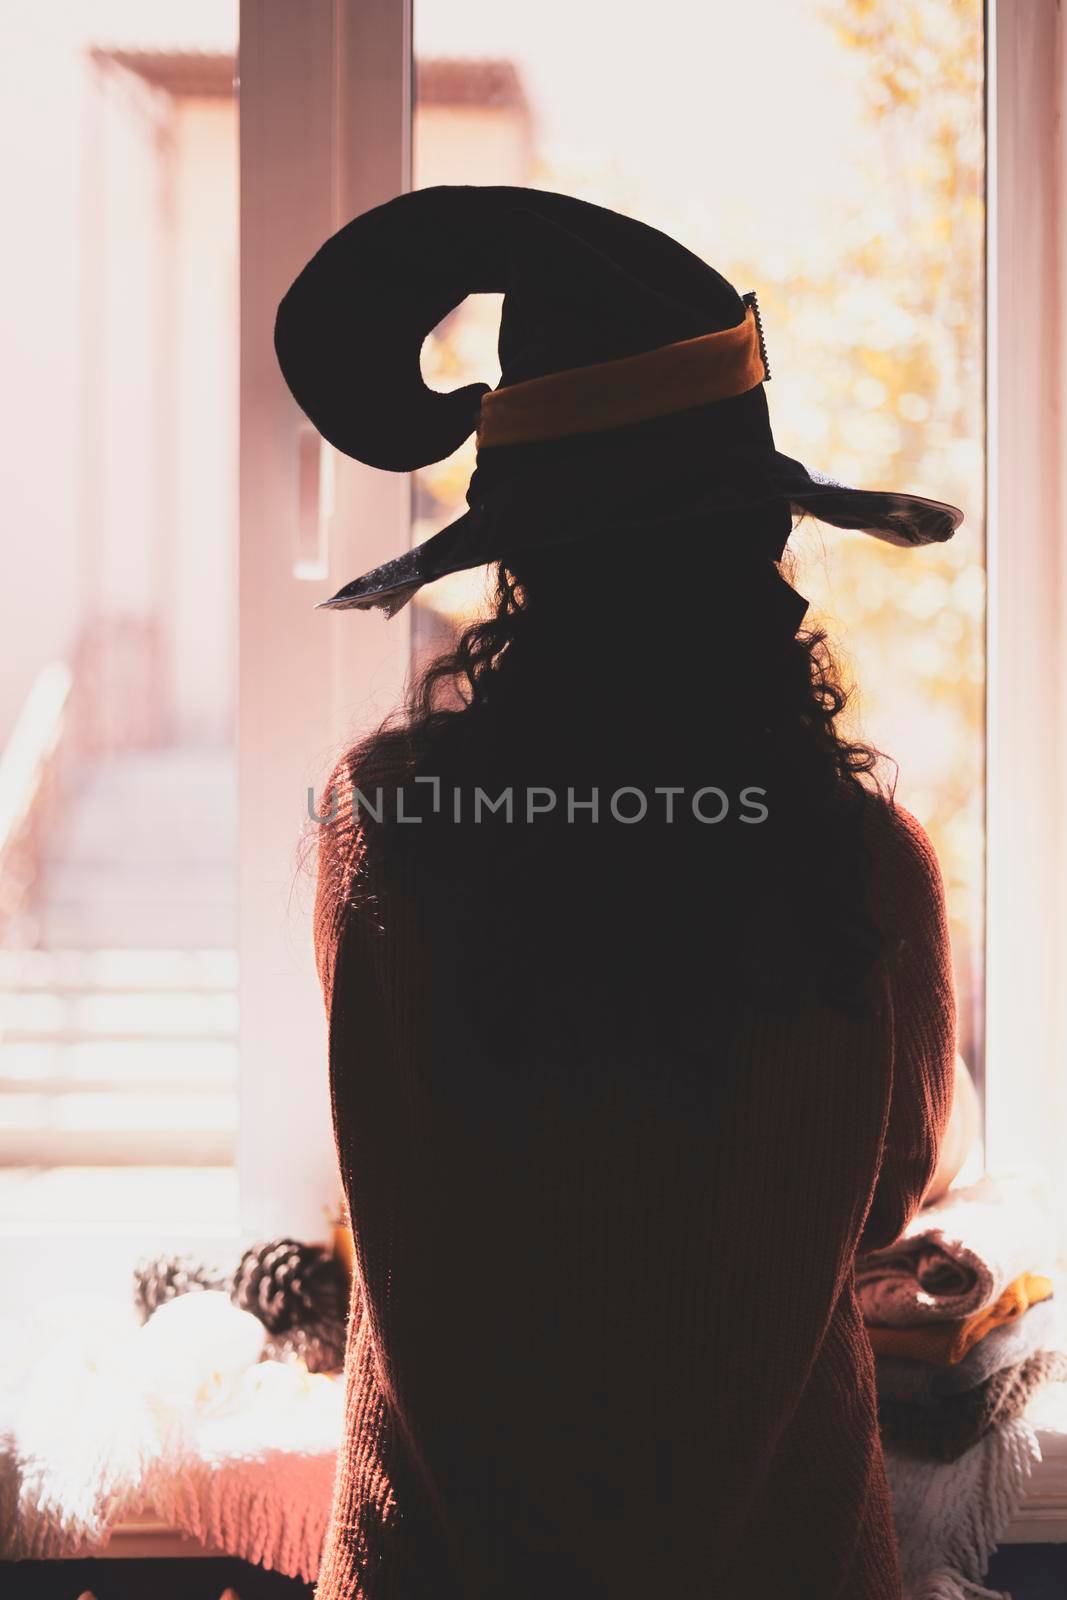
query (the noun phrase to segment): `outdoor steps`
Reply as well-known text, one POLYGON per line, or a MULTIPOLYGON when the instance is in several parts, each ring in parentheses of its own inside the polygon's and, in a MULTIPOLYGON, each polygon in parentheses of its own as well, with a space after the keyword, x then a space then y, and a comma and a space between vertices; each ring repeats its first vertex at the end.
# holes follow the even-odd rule
POLYGON ((140 876, 132 864, 58 862, 49 869, 48 886, 40 921, 40 942, 53 949, 94 946, 183 949, 199 945, 218 928, 232 939, 235 898, 233 890, 219 881, 219 870, 210 864, 187 864, 155 870, 150 875, 140 876))
POLYGON ((234 1160, 236 1134, 237 1042, 236 958, 233 950, 97 950, 0 951, 0 1165, 179 1164, 223 1165, 234 1160))
POLYGON ((236 765, 232 748, 182 747, 115 751, 69 768, 49 823, 32 948, 0 950, 0 1168, 143 1166, 224 1167, 235 1161, 237 1108, 236 765))
POLYGON ((236 937, 236 764, 233 750, 178 747, 113 753, 70 771, 51 827, 41 889, 37 945, 54 951, 101 948, 170 952, 232 947, 236 937))

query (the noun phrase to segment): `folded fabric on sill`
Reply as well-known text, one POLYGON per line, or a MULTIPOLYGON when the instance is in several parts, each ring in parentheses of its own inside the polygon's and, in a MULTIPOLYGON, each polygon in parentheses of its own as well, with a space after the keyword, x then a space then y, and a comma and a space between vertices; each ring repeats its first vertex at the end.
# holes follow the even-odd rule
POLYGON ((1024 1361, 997 1371, 975 1387, 943 1398, 936 1405, 910 1404, 878 1396, 879 1423, 883 1442, 906 1454, 926 1460, 955 1461, 996 1426, 1022 1416, 1040 1384, 1067 1380, 1067 1356, 1058 1351, 1042 1350, 1029 1355, 1024 1361))
POLYGON ((856 1287, 865 1320, 871 1327, 911 1327, 927 1323, 960 1322, 988 1308, 1014 1283, 1027 1274, 1046 1274, 1056 1256, 1056 1241, 1050 1213, 1032 1184, 1020 1174, 986 1175, 975 1183, 948 1192, 940 1201, 917 1212, 894 1245, 862 1254, 856 1261, 856 1287))
POLYGON ((1056 1348, 1058 1340, 1055 1303, 1051 1297, 1029 1307, 1022 1315, 992 1329, 983 1336, 957 1364, 937 1365, 907 1357, 876 1353, 876 1378, 879 1397, 918 1406, 935 1406, 941 1399, 975 1388, 998 1371, 1020 1364, 1037 1351, 1056 1348))
POLYGON ((991 1555, 1020 1506, 1041 1450, 1026 1408, 1037 1390, 1067 1376, 1050 1270, 1057 1257, 1053 1222, 1029 1178, 1018 1173, 985 1176, 919 1211, 894 1244, 856 1259, 856 1289, 875 1356, 880 1423, 907 1600, 1000 1600, 981 1583, 991 1555))
POLYGON ((1031 1307, 1051 1299, 1053 1291, 1052 1280, 1040 1274, 1024 1273, 1007 1287, 991 1304, 961 1320, 933 1322, 907 1327, 868 1326, 868 1335, 875 1354, 890 1356, 941 1366, 959 1364, 992 1332, 1002 1327, 1016 1325, 1031 1307))

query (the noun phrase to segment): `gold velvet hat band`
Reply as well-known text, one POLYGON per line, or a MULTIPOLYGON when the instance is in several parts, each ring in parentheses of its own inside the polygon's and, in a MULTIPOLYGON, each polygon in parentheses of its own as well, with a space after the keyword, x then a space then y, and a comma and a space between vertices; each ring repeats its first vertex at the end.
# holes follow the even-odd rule
POLYGON ((694 408, 748 392, 768 377, 758 319, 753 303, 748 303, 744 319, 734 327, 663 346, 634 356, 562 371, 492 391, 482 396, 477 434, 478 449, 536 442, 613 429, 694 408))

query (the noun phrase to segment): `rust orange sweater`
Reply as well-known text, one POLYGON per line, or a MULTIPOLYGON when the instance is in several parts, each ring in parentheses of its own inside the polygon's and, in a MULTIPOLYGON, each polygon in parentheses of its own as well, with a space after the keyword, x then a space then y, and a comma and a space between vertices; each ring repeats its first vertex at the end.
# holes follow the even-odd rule
POLYGON ((351 821, 351 779, 342 761, 330 786, 341 802, 337 821, 320 829, 315 946, 330 1026, 330 1075, 338 1155, 356 1243, 346 1371, 346 1426, 317 1600, 600 1600, 726 1600, 901 1600, 900 1576, 877 1424, 873 1358, 853 1287, 856 1247, 890 1244, 917 1208, 934 1168, 950 1108, 955 1050, 955 1009, 941 877, 929 839, 906 812, 879 807, 871 818, 874 912, 894 947, 878 981, 877 1015, 858 1020, 824 1008, 791 1019, 745 1016, 732 1044, 740 1069, 736 1092, 712 1112, 665 1067, 640 1078, 587 1072, 578 1058, 539 1072, 507 1070, 507 1095, 459 1046, 465 1024, 435 972, 441 963, 422 884, 393 875, 375 913, 348 904, 362 839, 351 821))

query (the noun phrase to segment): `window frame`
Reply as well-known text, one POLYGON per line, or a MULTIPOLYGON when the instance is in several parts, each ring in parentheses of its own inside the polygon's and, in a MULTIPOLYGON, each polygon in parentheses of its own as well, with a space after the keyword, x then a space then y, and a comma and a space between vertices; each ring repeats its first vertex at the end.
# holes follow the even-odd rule
MULTIPOLYGON (((1042 0, 986 1, 986 61, 986 754, 985 769, 986 869, 984 1152, 990 1166, 1037 1169, 1057 1208, 1067 1200, 1067 1178, 1057 1157, 1057 1133, 1067 1122, 1067 860, 1058 820, 1067 813, 1067 742, 1063 737, 1067 691, 1067 563, 1059 555, 1067 417, 1067 319, 1059 268, 1067 259, 1067 227, 1055 203, 1060 174, 1067 169, 1067 135, 1061 115, 1067 60, 1060 10, 1042 0), (1028 941, 1018 929, 1038 930, 1028 941)), ((337 46, 333 89, 340 136, 334 151, 335 225, 411 183, 412 61, 411 0, 329 0, 337 46), (358 152, 347 164, 338 160, 338 148, 358 152)), ((409 537, 406 493, 385 504, 378 485, 381 559, 404 547, 409 537)), ((337 682, 369 659, 366 630, 335 629, 335 727, 339 727, 337 682)), ((282 0, 264 6, 245 0, 241 24, 291 26, 282 0)), ((349 492, 363 505, 376 489, 357 468, 348 474, 349 492)), ((401 685, 395 662, 387 672, 395 692, 401 685)))
MULTIPOLYGON (((326 1028, 311 946, 309 882, 286 919, 296 867, 295 846, 308 785, 322 787, 335 753, 394 703, 407 671, 411 619, 314 615, 311 606, 354 575, 404 548, 410 536, 410 484, 339 457, 325 577, 297 577, 299 414, 274 362, 271 332, 276 302, 304 261, 347 219, 411 186, 412 0, 241 0, 239 31, 241 370, 239 773, 240 1130, 238 1163, 242 1235, 292 1231, 323 1239, 339 1193, 324 1071, 326 1028)), ((1067 678, 1067 562, 1060 553, 1067 435, 1067 326, 1061 270, 1067 263, 1067 225, 1056 204, 1060 176, 1067 171, 1067 133, 1062 116, 1067 59, 1060 9, 1044 0, 986 0, 986 496, 987 500, 985 1152, 989 1165, 1042 1170, 1057 1208, 1067 1199, 1067 1165, 1058 1159, 1057 1133, 1067 1126, 1067 888, 1067 741, 1063 739, 1067 678)), ((54 1281, 54 1249, 61 1250, 68 1284, 72 1265, 85 1260, 100 1287, 99 1249, 70 1251, 71 1238, 11 1239, 25 1291, 54 1281)), ((1067 1490, 1045 1476, 1007 1538, 1067 1538, 1067 1490)), ((139 1236, 133 1221, 114 1245, 116 1283, 139 1236)))
MULTIPOLYGON (((1067 741, 1063 737, 1067 690, 1067 564, 1059 554, 1067 416, 1064 298, 1059 266, 1067 260, 1067 227, 1054 203, 1067 152, 1062 110, 1067 54, 1059 9, 1040 0, 986 1, 986 871, 984 1143, 987 1164, 1038 1169, 1058 1208, 1067 1200, 1067 1178, 1057 1157, 1057 1134, 1067 1120, 1067 860, 1059 819, 1067 814, 1067 741)), ((328 162, 332 192, 329 218, 312 207, 289 235, 288 256, 305 259, 335 226, 411 184, 412 76, 411 0, 316 0, 297 21, 284 0, 243 0, 241 11, 242 213, 257 181, 273 185, 276 148, 253 140, 248 119, 258 96, 269 95, 272 111, 329 93, 332 134, 328 149, 293 118, 287 162, 328 162), (262 65, 266 40, 276 63, 289 62, 290 79, 268 83, 249 68, 262 65), (317 57, 308 55, 308 16, 320 32, 317 57), (292 82, 291 64, 300 60, 305 81, 292 82)), ((409 624, 404 613, 390 624, 315 617, 320 642, 305 653, 322 661, 321 640, 330 631, 330 691, 324 741, 355 733, 369 718, 354 716, 342 685, 374 681, 376 709, 386 708, 402 684, 409 624)), ((405 546, 409 538, 409 488, 339 457, 336 525, 358 529, 359 556, 331 551, 329 589, 405 546)), ((265 1074, 281 1093, 292 1077, 285 1063, 264 1069, 264 1049, 273 1061, 277 1028, 242 1023, 241 1175, 243 1217, 265 1213, 261 1170, 271 1170, 278 1138, 250 1108, 274 1101, 264 1090, 265 1074)), ((242 311, 242 347, 259 342, 258 390, 270 390, 285 432, 298 416, 271 361, 266 322, 287 279, 270 261, 271 240, 245 237, 241 258, 257 281, 241 288, 262 298, 242 311)), ((254 865, 242 868, 241 1016, 264 995, 262 910, 245 899, 254 865)), ((286 1036, 321 1037, 321 999, 305 968, 281 995, 272 987, 269 1016, 291 1015, 286 1036)), ((284 1206, 308 1210, 303 1176, 327 1149, 309 1125, 298 1128, 304 1159, 282 1161, 284 1206)), ((288 861, 292 845, 292 806, 278 808, 272 837, 254 845, 288 861)), ((258 502, 242 471, 242 557, 261 549, 262 528, 246 528, 245 505, 255 517, 258 502)), ((242 668, 241 691, 247 726, 257 694, 242 668)), ((311 746, 305 728, 290 771, 311 746)), ((256 776, 242 765, 242 788, 256 776)))
POLYGON ((985 1144, 988 1165, 1039 1173, 1058 1212, 1067 1196, 1057 1137, 1067 1124, 1067 854, 1063 838, 1067 795, 1065 707, 1067 568, 1062 556, 1065 365, 1063 267, 1067 237, 1056 200, 1067 153, 1061 115, 1067 62, 1060 8, 1035 0, 987 1, 987 277, 986 1000, 985 1144))
POLYGON ((315 441, 333 460, 333 507, 320 506, 322 565, 301 563, 300 457, 308 447, 304 420, 277 367, 272 339, 275 308, 291 281, 328 236, 354 216, 411 186, 411 0, 241 0, 238 44, 241 171, 241 431, 239 724, 239 1038, 241 1084, 238 1165, 242 1229, 261 1236, 284 1233, 323 1240, 341 1201, 325 1071, 327 1034, 311 939, 312 878, 298 867, 298 843, 310 789, 319 797, 339 751, 395 705, 407 671, 411 620, 314 613, 313 606, 355 575, 395 555, 410 538, 410 486, 407 478, 377 473, 315 441))
MULTIPOLYGON (((271 333, 275 304, 303 263, 342 222, 412 185, 412 0, 241 0, 238 53, 241 207, 241 387, 239 775, 240 1127, 238 1161, 242 1233, 299 1230, 323 1238, 338 1195, 325 1074, 325 1022, 311 948, 310 878, 298 879, 295 845, 308 785, 320 790, 336 752, 394 704, 407 670, 411 619, 316 615, 311 606, 357 573, 404 548, 410 537, 410 484, 337 456, 326 578, 296 578, 298 431, 302 420, 274 362, 271 333)), ((1067 261, 1067 226, 1055 207, 1059 175, 1067 169, 1067 137, 1061 116, 1067 57, 1059 9, 1040 0, 986 1, 987 217, 986 394, 987 398, 986 977, 985 1149, 990 1165, 1040 1165, 1061 1207, 1067 1195, 1055 1138, 1067 1119, 1067 844, 1057 838, 1066 807, 1067 563, 1058 552, 1067 407, 1067 326, 1058 269, 1067 261), (1039 930, 1029 943, 1016 929, 1039 930)))

